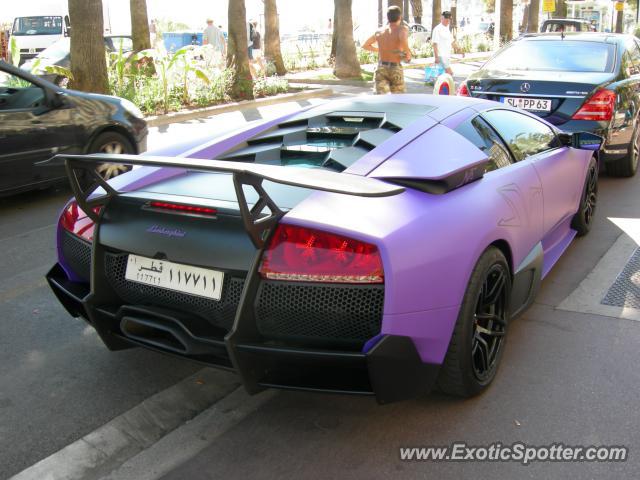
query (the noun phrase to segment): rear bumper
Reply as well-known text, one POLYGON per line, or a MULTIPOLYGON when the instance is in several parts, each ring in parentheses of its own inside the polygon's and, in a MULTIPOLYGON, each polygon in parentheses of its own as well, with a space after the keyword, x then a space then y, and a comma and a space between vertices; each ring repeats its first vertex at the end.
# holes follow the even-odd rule
POLYGON ((115 350, 135 346, 139 346, 193 360, 214 367, 236 371, 249 393, 256 393, 266 388, 274 388, 363 395, 373 395, 380 404, 412 398, 429 391, 435 383, 440 365, 422 362, 411 337, 381 334, 374 342, 369 342, 362 351, 294 347, 281 341, 265 340, 256 334, 254 320, 247 310, 240 308, 232 330, 224 336, 215 336, 198 330, 178 312, 151 307, 129 306, 109 307, 97 303, 87 284, 70 282, 60 264, 56 264, 45 276, 55 295, 72 316, 83 318, 94 327, 108 348, 115 350))

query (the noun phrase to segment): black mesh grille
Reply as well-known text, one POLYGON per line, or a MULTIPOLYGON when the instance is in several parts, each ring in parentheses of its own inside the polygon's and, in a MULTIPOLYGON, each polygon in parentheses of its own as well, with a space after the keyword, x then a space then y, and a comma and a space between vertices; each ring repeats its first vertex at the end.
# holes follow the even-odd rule
POLYGON ((380 285, 371 286, 355 285, 299 285, 276 282, 263 282, 260 288, 256 305, 256 320, 259 332, 266 337, 278 339, 338 343, 361 343, 379 333, 382 318, 384 295, 384 287, 380 285))
POLYGON ((113 289, 125 302, 135 305, 151 305, 165 307, 197 314, 206 319, 214 325, 223 328, 228 331, 232 326, 242 290, 244 285, 244 279, 225 275, 221 299, 217 301, 202 297, 190 295, 174 291, 129 281, 125 279, 125 274, 127 262, 127 254, 105 253, 106 276, 113 289))
POLYGON ((62 254, 68 266, 80 277, 89 283, 90 278, 91 258, 91 244, 66 231, 62 232, 62 254))

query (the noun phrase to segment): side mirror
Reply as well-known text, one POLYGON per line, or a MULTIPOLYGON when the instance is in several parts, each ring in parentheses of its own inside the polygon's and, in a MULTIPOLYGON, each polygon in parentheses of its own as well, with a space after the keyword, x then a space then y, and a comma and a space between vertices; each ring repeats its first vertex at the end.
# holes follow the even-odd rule
POLYGON ((68 15, 65 15, 64 19, 65 27, 64 36, 66 37, 70 37, 71 33, 71 30, 70 19, 68 15))
POLYGON ((588 132, 577 132, 572 135, 573 143, 573 147, 578 149, 594 151, 599 151, 604 141, 602 137, 598 135, 588 132))
POLYGON ((564 132, 560 132, 559 137, 560 141, 563 146, 568 146, 579 149, 594 151, 599 151, 604 141, 601 136, 588 132, 576 132, 572 133, 564 132))

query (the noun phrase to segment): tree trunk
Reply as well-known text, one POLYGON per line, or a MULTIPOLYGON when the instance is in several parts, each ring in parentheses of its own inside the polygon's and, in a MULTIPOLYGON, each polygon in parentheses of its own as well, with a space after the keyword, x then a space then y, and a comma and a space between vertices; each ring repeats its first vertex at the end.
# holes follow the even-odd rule
POLYGON ((70 42, 71 70, 74 80, 70 82, 71 88, 82 91, 104 94, 108 93, 108 80, 104 40, 104 33, 102 0, 68 0, 68 9, 73 31, 70 42))
POLYGON ((133 50, 136 52, 152 48, 151 46, 146 0, 130 0, 131 28, 133 43, 133 50))
POLYGON ((538 32, 539 28, 539 18, 540 0, 531 0, 529 8, 529 15, 528 19, 527 32, 532 33, 538 32))
POLYGON ((501 40, 505 43, 510 41, 513 37, 513 0, 501 0, 500 5, 500 32, 501 40))
POLYGON ((332 40, 330 58, 334 63, 335 61, 337 49, 338 35, 339 28, 340 18, 338 14, 338 3, 334 1, 334 10, 333 25, 332 40))
POLYGON ((623 11, 615 11, 616 15, 615 32, 616 33, 623 33, 623 11))
POLYGON ((357 55, 353 34, 352 9, 352 0, 334 0, 336 5, 336 18, 340 19, 338 25, 334 25, 334 29, 338 31, 336 50, 335 76, 339 78, 357 78, 361 77, 361 70, 357 55))
POLYGON ((441 21, 441 11, 442 13, 441 4, 441 0, 433 0, 432 7, 432 29, 436 27, 441 21))
POLYGON ((411 8, 414 20, 414 23, 419 24, 421 24, 423 13, 423 11, 422 0, 411 0, 411 8))
POLYGON ((244 0, 234 0, 228 2, 228 36, 227 67, 232 71, 232 79, 228 88, 228 94, 234 99, 253 99, 253 83, 249 65, 246 12, 244 0))
POLYGON ((378 27, 382 27, 384 23, 383 18, 383 0, 378 0, 378 27))
POLYGON ((402 8, 403 14, 403 18, 405 22, 409 23, 409 0, 403 0, 403 4, 402 8))
POLYGON ((521 33, 526 32, 528 32, 528 25, 529 17, 528 19, 529 13, 529 4, 525 4, 523 11, 523 14, 520 31, 521 33))
POLYGON ((388 7, 395 6, 399 7, 402 11, 403 5, 403 0, 388 0, 388 7))
POLYGON ((567 7, 566 0, 556 0, 556 11, 552 14, 553 18, 567 18, 567 7))
POLYGON ((265 32, 265 58, 274 64, 277 75, 282 76, 286 74, 286 68, 285 68, 281 52, 279 28, 279 22, 277 10, 276 0, 264 0, 265 32))

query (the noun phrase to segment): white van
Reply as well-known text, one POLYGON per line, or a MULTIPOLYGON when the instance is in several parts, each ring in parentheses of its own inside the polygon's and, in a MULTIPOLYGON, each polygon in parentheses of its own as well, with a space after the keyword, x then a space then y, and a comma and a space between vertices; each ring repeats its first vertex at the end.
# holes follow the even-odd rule
POLYGON ((56 15, 38 15, 36 16, 30 16, 16 17, 14 20, 11 35, 15 40, 20 52, 20 62, 21 64, 27 60, 35 57, 46 48, 58 40, 70 34, 70 25, 68 16, 56 15))

